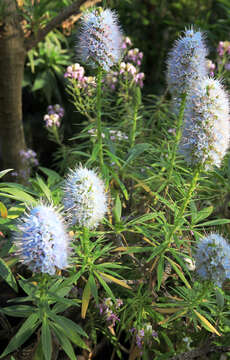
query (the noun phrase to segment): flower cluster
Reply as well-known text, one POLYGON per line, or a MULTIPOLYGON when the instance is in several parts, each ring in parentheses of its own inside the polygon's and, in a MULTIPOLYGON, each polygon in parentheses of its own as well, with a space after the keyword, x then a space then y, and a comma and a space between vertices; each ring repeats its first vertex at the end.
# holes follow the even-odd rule
POLYGON ((220 41, 218 45, 217 51, 219 56, 223 57, 225 54, 230 55, 230 41, 220 41))
POLYGON ((108 322, 114 327, 117 321, 120 321, 119 317, 117 316, 116 311, 123 305, 123 301, 120 299, 116 299, 116 301, 114 304, 111 298, 105 298, 103 302, 99 305, 99 309, 100 315, 104 315, 107 322, 108 322))
POLYGON ((192 86, 193 82, 206 76, 207 76, 207 69, 206 62, 207 50, 204 41, 203 35, 200 31, 196 31, 192 28, 185 30, 184 34, 181 38, 177 40, 173 48, 170 52, 167 62, 167 81, 169 90, 173 96, 178 96, 186 92, 190 86, 192 86))
POLYGON ((151 345, 152 339, 157 337, 158 336, 157 332, 153 330, 152 325, 149 323, 144 323, 143 327, 140 330, 134 327, 129 331, 133 334, 135 334, 136 344, 139 349, 142 349, 143 345, 146 344, 151 345))
POLYGON ((85 71, 84 67, 80 66, 80 64, 76 63, 75 64, 68 66, 64 75, 65 78, 69 78, 78 80, 80 84, 81 83, 84 83, 83 79, 84 77, 85 71))
POLYGON ((96 80, 94 76, 85 76, 85 69, 77 63, 74 64, 70 66, 68 66, 64 75, 65 78, 73 79, 75 80, 75 84, 78 88, 84 90, 90 97, 93 93, 93 89, 94 91, 96 88, 96 80))
POLYGON ((58 104, 54 104, 56 105, 49 105, 47 109, 48 113, 48 115, 55 114, 57 114, 61 119, 64 115, 64 109, 58 104))
POLYGON ((31 168, 39 165, 36 152, 30 149, 26 149, 28 150, 20 150, 19 154, 22 160, 22 162, 26 165, 25 168, 18 171, 14 171, 10 174, 15 177, 20 177, 26 180, 27 180, 30 175, 31 168))
POLYGON ((193 85, 188 92, 187 101, 184 114, 184 121, 181 141, 179 147, 179 152, 184 155, 186 161, 193 166, 203 164, 205 169, 209 169, 213 166, 220 166, 223 158, 228 148, 229 144, 230 127, 229 126, 229 104, 228 97, 223 88, 220 82, 212 78, 205 77, 202 81, 198 81, 193 85))
POLYGON ((105 71, 109 71, 111 67, 119 62, 122 54, 122 33, 118 23, 117 17, 115 12, 109 9, 104 10, 101 8, 97 8, 90 11, 86 11, 81 18, 81 27, 78 45, 79 52, 78 52, 81 59, 84 63, 96 68, 100 65, 105 71))
POLYGON ((70 171, 65 181, 64 186, 64 195, 63 199, 64 207, 67 213, 70 217, 73 224, 77 224, 84 227, 88 228, 92 228, 96 227, 103 218, 107 210, 107 201, 105 193, 105 188, 103 182, 93 170, 89 170, 80 166, 75 169, 70 171))
POLYGON ((127 78, 135 83, 141 87, 143 87, 143 81, 145 76, 143 72, 138 72, 138 70, 133 64, 129 63, 121 62, 120 67, 119 73, 125 78, 127 78))
POLYGON ((197 274, 204 280, 213 281, 216 285, 221 286, 225 280, 230 278, 230 246, 223 237, 218 234, 213 233, 202 239, 198 242, 195 255, 196 267, 197 274))
POLYGON ((61 121, 64 115, 64 109, 58 104, 54 104, 56 105, 49 105, 47 109, 47 113, 48 112, 44 117, 44 120, 47 128, 54 127, 52 126, 60 127, 61 121))
POLYGON ((63 269, 67 267, 68 263, 68 249, 69 239, 64 227, 64 223, 61 217, 58 213, 52 206, 48 206, 43 204, 39 204, 33 208, 25 215, 19 219, 17 226, 17 232, 15 233, 14 240, 20 260, 30 268, 34 272, 38 272, 47 273, 51 275, 55 274, 56 268, 63 269))
POLYGON ((130 49, 127 54, 125 58, 126 63, 127 62, 131 62, 138 66, 141 66, 142 61, 143 57, 143 52, 142 52, 137 48, 133 48, 135 49, 130 49))
POLYGON ((38 166, 39 163, 38 162, 37 156, 36 151, 35 153, 32 149, 29 149, 25 150, 21 150, 19 153, 23 161, 24 162, 28 163, 31 166, 38 166))

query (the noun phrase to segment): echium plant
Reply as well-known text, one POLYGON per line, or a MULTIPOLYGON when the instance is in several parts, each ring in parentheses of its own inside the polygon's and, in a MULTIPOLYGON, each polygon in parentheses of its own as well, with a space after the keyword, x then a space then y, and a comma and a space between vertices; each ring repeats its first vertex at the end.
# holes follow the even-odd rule
POLYGON ((33 272, 47 273, 54 276, 56 269, 65 269, 68 265, 69 239, 64 225, 64 221, 56 210, 51 206, 40 204, 30 210, 29 213, 25 215, 18 220, 17 231, 14 238, 15 244, 17 248, 17 254, 22 262, 33 272))
POLYGON ((212 78, 206 77, 194 83, 188 92, 185 109, 183 127, 181 141, 179 147, 179 151, 184 157, 187 163, 193 166, 202 165, 205 169, 209 169, 215 166, 219 167, 229 145, 230 130, 229 119, 229 102, 228 97, 220 82, 212 78))
POLYGON ((219 286, 221 286, 226 279, 230 279, 230 246, 224 238, 218 234, 212 233, 207 236, 201 239, 198 243, 196 247, 195 257, 196 267, 196 271, 199 276, 202 280, 210 281, 219 286))
POLYGON ((78 41, 78 54, 82 62, 89 65, 93 68, 97 69, 97 94, 96 98, 97 118, 97 127, 98 149, 100 167, 103 172, 104 161, 103 158, 102 129, 101 121, 102 109, 102 104, 101 100, 102 96, 102 71, 109 71, 112 66, 118 63, 122 54, 122 33, 118 23, 117 17, 114 11, 107 9, 103 10, 101 7, 85 12, 82 17, 80 33, 78 41))
POLYGON ((63 349, 71 359, 75 359, 74 351, 72 347, 71 342, 78 346, 87 348, 83 341, 78 334, 87 335, 82 329, 71 320, 59 315, 59 313, 71 306, 78 305, 77 301, 62 298, 70 291, 72 283, 67 279, 61 277, 60 270, 65 269, 69 266, 70 244, 70 239, 67 233, 64 221, 58 211, 51 205, 47 205, 40 201, 38 204, 28 210, 26 214, 21 216, 17 222, 15 234, 13 239, 20 262, 28 266, 32 273, 32 277, 26 280, 21 276, 19 283, 27 296, 23 298, 21 296, 19 302, 30 302, 30 305, 16 305, 6 307, 0 310, 9 316, 28 317, 19 330, 10 342, 0 357, 5 359, 5 356, 18 348, 35 332, 38 327, 41 327, 41 336, 35 357, 44 356, 45 359, 51 360, 53 349, 53 336, 55 336, 63 349), (63 292, 63 286, 67 290, 63 292))
POLYGON ((85 227, 89 229, 95 228, 103 218, 107 210, 107 201, 105 191, 105 187, 103 182, 95 172, 86 168, 80 166, 72 170, 70 170, 65 181, 64 186, 64 192, 63 201, 64 207, 71 220, 72 224, 76 224, 82 227, 85 227))
POLYGON ((230 136, 229 127, 229 103, 228 98, 220 82, 212 78, 206 77, 193 83, 187 94, 185 107, 184 118, 182 129, 182 135, 179 147, 179 152, 183 155, 185 160, 193 168, 193 176, 189 188, 179 212, 177 215, 173 229, 170 236, 170 242, 172 239, 172 235, 177 229, 180 221, 196 187, 202 169, 209 170, 215 166, 220 167, 223 158, 229 146, 229 140, 230 136))
POLYGON ((118 25, 118 21, 116 13, 109 9, 97 8, 91 11, 86 11, 83 15, 81 21, 81 26, 79 40, 78 44, 79 48, 78 52, 79 56, 83 63, 87 64, 92 67, 97 69, 99 67, 106 71, 107 71, 120 60, 122 48, 122 35, 120 27, 118 25))
POLYGON ((174 166, 177 151, 181 136, 181 128, 183 120, 185 106, 187 94, 190 88, 194 87, 196 82, 205 77, 208 73, 206 57, 208 53, 206 45, 205 46, 204 36, 201 31, 197 31, 192 27, 188 29, 185 29, 184 33, 175 43, 169 54, 167 61, 167 68, 166 77, 168 88, 172 96, 172 104, 173 112, 178 118, 176 130, 176 135, 171 155, 168 182, 170 182, 174 166))
POLYGON ((204 36, 201 31, 197 31, 192 27, 184 31, 184 35, 179 38, 176 42, 169 54, 167 62, 167 82, 170 93, 175 97, 179 96, 184 93, 186 93, 188 89, 194 81, 196 81, 207 75, 206 57, 208 53, 204 40, 204 36))

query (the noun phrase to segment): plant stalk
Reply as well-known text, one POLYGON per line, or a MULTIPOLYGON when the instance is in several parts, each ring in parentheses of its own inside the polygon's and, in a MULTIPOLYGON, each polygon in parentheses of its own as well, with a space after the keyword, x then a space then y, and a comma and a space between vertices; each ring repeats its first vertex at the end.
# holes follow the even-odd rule
POLYGON ((178 214, 177 215, 174 222, 174 225, 169 236, 168 244, 169 243, 170 245, 173 239, 173 236, 180 226, 180 223, 181 219, 183 216, 188 204, 192 197, 194 191, 196 187, 199 177, 201 169, 201 165, 197 166, 194 172, 193 178, 188 191, 181 207, 178 214))
POLYGON ((101 112, 102 104, 101 100, 102 92, 102 71, 101 67, 98 68, 97 79, 97 96, 96 101, 97 121, 97 138, 99 150, 99 161, 101 172, 103 169, 104 163, 103 156, 103 152, 102 133, 101 119, 102 111, 101 112))

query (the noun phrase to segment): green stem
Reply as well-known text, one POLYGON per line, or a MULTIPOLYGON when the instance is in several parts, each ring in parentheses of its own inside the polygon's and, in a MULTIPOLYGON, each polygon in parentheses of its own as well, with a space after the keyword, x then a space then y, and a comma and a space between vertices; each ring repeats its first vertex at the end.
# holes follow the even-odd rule
POLYGON ((193 178, 188 191, 181 207, 175 219, 174 224, 174 225, 169 236, 168 244, 169 243, 170 245, 173 239, 173 236, 180 226, 180 222, 183 216, 188 204, 192 197, 194 191, 196 187, 198 179, 200 174, 201 168, 200 166, 197 166, 194 172, 193 178))
POLYGON ((140 102, 138 96, 138 91, 139 91, 137 88, 135 96, 136 97, 134 107, 133 122, 131 132, 131 148, 134 147, 135 144, 136 132, 137 123, 138 113, 140 102))
POLYGON ((98 68, 97 81, 97 96, 96 101, 97 121, 97 136, 99 151, 99 159, 100 169, 103 170, 104 161, 103 158, 103 149, 102 136, 101 117, 102 113, 101 109, 102 105, 101 101, 102 93, 102 71, 101 67, 98 68))
POLYGON ((83 226, 82 232, 83 230, 83 247, 85 255, 88 256, 89 248, 88 250, 89 240, 89 232, 88 228, 84 227, 83 226))
POLYGON ((54 137, 56 143, 61 146, 62 144, 61 140, 60 139, 58 130, 56 125, 55 125, 53 126, 52 126, 51 130, 54 137))
POLYGON ((171 179, 173 170, 174 168, 177 151, 180 140, 181 139, 182 127, 183 120, 185 107, 186 103, 186 98, 187 94, 185 93, 183 93, 180 98, 181 98, 181 103, 179 112, 175 139, 173 147, 172 154, 168 176, 168 178, 167 182, 169 183, 171 179))
POLYGON ((39 300, 40 316, 43 317, 43 315, 48 307, 47 296, 48 283, 48 279, 49 275, 45 273, 41 273, 40 284, 40 296, 39 300))

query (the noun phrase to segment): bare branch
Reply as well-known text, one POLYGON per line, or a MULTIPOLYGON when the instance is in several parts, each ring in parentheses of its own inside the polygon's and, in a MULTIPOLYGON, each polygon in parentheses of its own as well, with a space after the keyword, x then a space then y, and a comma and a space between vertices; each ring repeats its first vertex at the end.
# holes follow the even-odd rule
POLYGON ((50 21, 44 28, 39 30, 36 35, 37 36, 33 35, 32 36, 25 40, 25 47, 27 51, 28 51, 34 47, 41 41, 42 41, 47 34, 55 28, 72 15, 77 15, 81 16, 82 9, 86 9, 102 1, 100 0, 77 0, 67 7, 63 9, 63 11, 51 20, 50 21))

